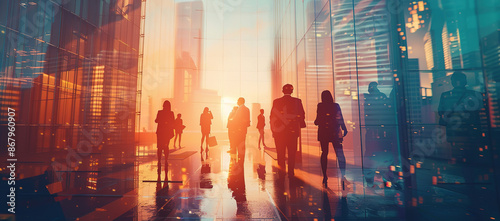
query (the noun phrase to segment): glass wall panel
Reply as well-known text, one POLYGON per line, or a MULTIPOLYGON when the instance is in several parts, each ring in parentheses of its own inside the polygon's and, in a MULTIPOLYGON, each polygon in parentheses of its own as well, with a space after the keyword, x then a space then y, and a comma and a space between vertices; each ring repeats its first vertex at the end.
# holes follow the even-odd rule
MULTIPOLYGON (((80 171, 111 171, 135 164, 132 160, 135 152, 134 140, 135 110, 138 68, 138 43, 132 44, 131 39, 139 40, 139 26, 130 25, 133 20, 141 19, 141 1, 129 0, 127 6, 116 1, 97 0, 85 1, 11 1, 7 0, 0 3, 0 111, 0 131, 3 139, 7 129, 7 109, 13 107, 16 111, 16 134, 25 139, 18 139, 16 152, 18 160, 22 162, 36 162, 18 165, 18 178, 20 183, 44 183, 37 186, 24 185, 15 194, 31 196, 18 198, 18 219, 33 220, 35 213, 29 205, 43 205, 47 203, 47 186, 61 184, 60 194, 67 194, 83 190, 96 195, 103 194, 103 187, 107 186, 106 181, 96 179, 94 174, 80 171), (105 164, 89 164, 90 161, 108 162, 105 164)), ((62 213, 61 204, 71 204, 71 200, 56 203, 51 195, 52 204, 47 219, 73 219, 77 217, 65 217, 62 213)), ((116 186, 115 192, 121 195, 132 190, 133 184, 125 187, 116 186)), ((133 170, 127 170, 122 173, 133 178, 133 170)), ((89 207, 84 213, 92 212, 95 208, 89 207)))
MULTIPOLYGON (((314 138, 316 127, 311 123, 321 90, 333 89, 336 102, 340 104, 349 132, 343 142, 347 165, 347 177, 354 180, 350 203, 361 205, 351 209, 356 217, 400 219, 412 216, 417 220, 440 219, 457 219, 468 220, 491 219, 498 216, 498 184, 500 163, 495 159, 498 154, 498 142, 493 137, 498 135, 498 73, 499 29, 498 2, 485 0, 435 1, 338 0, 295 2, 297 17, 303 4, 306 30, 303 39, 300 30, 302 24, 300 18, 296 18, 297 34, 295 35, 297 46, 279 45, 279 50, 285 53, 276 58, 283 61, 296 50, 297 61, 298 97, 303 100, 307 115, 308 127, 303 130, 302 144, 318 145, 314 138), (437 208, 452 208, 453 215, 440 213, 437 208), (326 1, 329 8, 323 8, 326 1)), ((285 30, 277 31, 278 36, 294 36, 285 30)), ((287 67, 278 67, 277 72, 285 74, 287 67)), ((276 25, 281 25, 279 18, 276 25)))
MULTIPOLYGON (((489 114, 490 124, 491 129, 489 133, 491 137, 492 143, 493 156, 498 156, 500 153, 500 144, 499 140, 494 138, 500 136, 500 105, 499 101, 500 97, 500 64, 498 60, 500 57, 500 15, 497 10, 500 6, 500 1, 478 1, 477 8, 479 27, 479 32, 480 44, 482 51, 484 74, 486 78, 486 85, 489 114)), ((494 163, 496 174, 495 180, 500 180, 500 163, 496 159, 494 163)), ((497 199, 500 200, 500 192, 497 184, 496 193, 497 191, 497 199)))

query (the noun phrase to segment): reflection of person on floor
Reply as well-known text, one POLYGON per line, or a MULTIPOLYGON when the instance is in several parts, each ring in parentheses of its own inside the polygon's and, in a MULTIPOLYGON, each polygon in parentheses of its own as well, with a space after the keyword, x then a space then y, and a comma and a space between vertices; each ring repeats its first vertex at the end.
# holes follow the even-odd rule
POLYGON ((258 148, 260 149, 261 140, 265 149, 267 147, 265 143, 264 132, 265 122, 264 109, 260 109, 260 114, 258 117, 258 122, 256 128, 258 129, 259 133, 258 148))
POLYGON ((174 144, 174 148, 176 148, 175 144, 176 144, 177 137, 179 137, 179 148, 181 148, 181 140, 183 131, 185 127, 185 125, 183 125, 183 120, 181 118, 182 115, 180 113, 178 114, 177 115, 177 119, 176 117, 174 125, 175 133, 174 144))
POLYGON ((238 110, 238 106, 234 106, 228 117, 227 127, 228 129, 228 137, 230 145, 230 148, 228 152, 232 154, 236 154, 235 140, 235 136, 236 132, 233 119, 235 115, 237 110, 238 110))
POLYGON ((202 164, 200 176, 200 184, 199 182, 200 188, 210 189, 213 188, 213 185, 209 174, 211 173, 211 167, 210 163, 206 162, 204 162, 203 155, 204 154, 201 154, 201 158, 202 164))
POLYGON ((169 153, 169 143, 171 139, 174 135, 174 114, 171 110, 171 105, 168 100, 163 103, 163 110, 158 111, 157 116, 155 122, 158 123, 156 134, 157 134, 157 145, 158 149, 157 153, 158 157, 158 173, 161 173, 161 159, 163 153, 165 156, 165 179, 167 179, 168 165, 167 161, 169 153))
POLYGON ((230 161, 229 171, 228 178, 228 188, 232 191, 232 195, 236 202, 237 206, 237 215, 242 215, 247 216, 252 214, 249 211, 247 206, 246 189, 243 163, 238 162, 237 163, 235 159, 230 161))
POLYGON ((310 194, 315 194, 308 191, 310 190, 305 186, 305 182, 298 178, 289 179, 287 183, 285 177, 279 175, 281 169, 277 168, 273 166, 273 174, 277 174, 276 175, 273 180, 273 186, 275 195, 273 197, 277 208, 280 212, 280 218, 283 220, 301 220, 305 218, 304 216, 311 216, 308 212, 307 204, 309 199, 310 194))
POLYGON ((246 139, 247 129, 250 125, 250 112, 248 108, 244 105, 245 103, 245 99, 241 97, 237 100, 238 108, 233 118, 233 122, 235 131, 235 145, 238 157, 238 160, 244 160, 245 152, 245 143, 246 139))
POLYGON ((323 176, 323 183, 326 187, 328 178, 327 173, 327 167, 329 148, 329 143, 332 143, 337 157, 342 177, 343 190, 347 182, 345 175, 346 160, 344 155, 342 143, 343 139, 348 133, 339 104, 334 102, 331 92, 326 90, 321 93, 321 103, 318 104, 317 109, 317 115, 314 124, 318 126, 318 140, 320 143, 322 152, 321 157, 321 165, 323 176))
POLYGON ((202 152, 203 150, 203 143, 206 137, 207 140, 206 145, 206 149, 208 152, 208 138, 211 131, 211 127, 213 116, 211 110, 210 112, 208 107, 205 107, 203 112, 200 117, 200 123, 202 135, 200 148, 202 152))
POLYGON ((388 171, 390 165, 394 162, 384 158, 393 158, 391 145, 390 144, 390 139, 387 138, 387 129, 381 125, 387 124, 387 119, 389 115, 390 108, 387 104, 388 100, 387 96, 378 89, 378 82, 370 82, 368 89, 368 94, 364 94, 364 116, 366 132, 365 135, 365 144, 364 163, 365 161, 364 176, 368 187, 374 187, 376 186, 374 182, 376 170, 386 170, 384 173, 388 171))
MULTIPOLYGON (((458 171, 457 175, 461 173, 465 182, 466 188, 465 192, 470 198, 470 202, 475 207, 479 205, 478 203, 483 202, 481 194, 477 190, 479 186, 475 186, 477 174, 485 173, 488 169, 488 161, 480 156, 485 154, 485 143, 482 134, 481 125, 486 125, 486 122, 481 124, 480 112, 485 107, 483 96, 481 93, 466 88, 467 82, 467 76, 461 72, 454 72, 451 77, 451 83, 454 88, 441 94, 438 110, 439 117, 439 124, 446 128, 446 140, 451 144, 452 166, 445 171, 452 173, 458 171)), ((475 212, 480 213, 477 207, 475 212)))
POLYGON ((305 112, 301 100, 297 98, 291 97, 293 90, 293 85, 287 84, 283 86, 282 90, 284 97, 274 99, 270 117, 271 128, 275 142, 278 158, 278 164, 282 171, 286 171, 285 164, 285 155, 288 150, 288 173, 289 177, 294 177, 294 170, 297 147, 297 142, 301 128, 306 128, 305 119, 305 112))

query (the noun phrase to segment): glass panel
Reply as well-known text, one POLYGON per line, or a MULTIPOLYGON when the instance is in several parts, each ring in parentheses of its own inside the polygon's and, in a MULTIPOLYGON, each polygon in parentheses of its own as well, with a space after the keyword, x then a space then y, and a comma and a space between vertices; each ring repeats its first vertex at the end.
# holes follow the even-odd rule
MULTIPOLYGON (((493 153, 488 143, 489 137, 487 132, 489 123, 486 106, 484 77, 482 71, 445 72, 443 77, 441 72, 411 72, 407 76, 417 76, 406 80, 406 92, 421 96, 421 98, 412 96, 411 101, 407 103, 410 124, 410 152, 409 161, 403 163, 411 166, 410 172, 414 174, 415 182, 413 199, 421 199, 418 204, 434 207, 452 204, 457 216, 446 216, 460 219, 461 214, 468 214, 472 217, 487 216, 493 215, 495 210, 491 205, 495 200, 489 196, 496 194, 495 185, 491 180, 493 176, 493 153)), ((425 213, 433 213, 426 209, 425 213)))
POLYGON ((405 0, 404 6, 405 24, 408 41, 408 54, 409 58, 415 58, 419 60, 419 70, 467 69, 481 67, 481 62, 478 35, 476 8, 475 1, 470 0, 452 1, 415 1, 405 0))

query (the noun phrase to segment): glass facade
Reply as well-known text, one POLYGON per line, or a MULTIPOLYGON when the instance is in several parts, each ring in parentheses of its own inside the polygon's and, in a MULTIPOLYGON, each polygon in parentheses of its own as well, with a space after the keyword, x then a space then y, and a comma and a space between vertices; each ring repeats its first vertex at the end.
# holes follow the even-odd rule
MULTIPOLYGON (((266 220, 494 220, 500 217, 500 55, 500 0, 146 0, 126 0, 0 0, 0 139, 3 143, 14 136, 15 142, 0 150, 0 195, 9 196, 10 180, 15 175, 16 220, 163 220, 167 219, 266 220), (278 153, 270 128, 270 114, 274 99, 282 96, 282 86, 289 83, 295 86, 293 96, 301 99, 305 110, 306 127, 301 130, 297 156, 295 172, 284 176, 277 163, 278 153), (328 184, 322 183, 321 150, 314 122, 323 90, 330 90, 340 107, 349 133, 343 140, 347 185, 338 170, 336 152, 330 151, 328 158, 328 184), (241 159, 229 151, 228 118, 239 97, 244 97, 249 108, 251 125, 246 131, 245 156, 241 159), (155 119, 165 100, 169 100, 175 116, 182 115, 179 134, 158 159, 155 119), (216 136, 218 145, 200 151, 200 116, 205 106, 214 112, 210 136, 216 136), (265 129, 256 130, 259 109, 264 109, 265 129), (15 145, 15 155, 9 155, 8 149, 15 145), (259 146, 261 131, 264 147, 259 146), (164 160, 163 171, 158 164, 164 160)), ((0 207, 0 217, 9 219, 8 204, 0 207)))
POLYGON ((295 95, 303 100, 307 126, 302 133, 302 149, 307 152, 320 152, 314 124, 317 103, 323 90, 332 90, 336 102, 340 104, 350 133, 344 140, 344 150, 347 161, 347 177, 355 181, 354 191, 346 199, 356 206, 349 207, 353 217, 429 220, 483 220, 498 216, 499 185, 498 138, 498 101, 500 16, 495 9, 499 7, 498 1, 461 0, 457 1, 361 0, 275 0, 275 41, 272 80, 273 97, 281 96, 281 86, 287 82, 295 85, 295 95))
MULTIPOLYGON (((129 192, 134 188, 133 182, 125 182, 113 186, 113 180, 120 177, 133 177, 133 169, 123 172, 113 178, 103 178, 103 173, 112 173, 134 165, 134 139, 139 73, 138 62, 141 48, 140 44, 141 0, 92 0, 88 1, 72 0, 35 0, 31 1, 3 0, 0 4, 0 81, 1 139, 7 140, 7 112, 9 107, 15 110, 16 135, 17 181, 18 194, 17 209, 19 219, 34 220, 37 215, 47 219, 60 220, 75 207, 76 201, 70 198, 53 198, 50 194, 58 193, 62 195, 73 192, 99 195, 111 187, 118 194, 129 192)), ((100 199, 87 209, 91 211, 109 200, 100 199)), ((78 214, 70 214, 65 219, 77 218, 78 214)), ((6 182, 2 182, 2 191, 8 189, 6 182)), ((2 156, 7 156, 7 152, 2 150, 2 156)))

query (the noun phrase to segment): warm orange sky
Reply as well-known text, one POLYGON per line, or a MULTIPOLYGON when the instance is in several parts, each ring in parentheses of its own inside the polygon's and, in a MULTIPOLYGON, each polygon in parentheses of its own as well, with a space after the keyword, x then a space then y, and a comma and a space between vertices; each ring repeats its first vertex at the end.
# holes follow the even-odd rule
MULTIPOLYGON (((201 80, 201 87, 205 89, 214 90, 222 97, 223 107, 222 116, 216 118, 225 119, 230 110, 236 103, 238 97, 246 97, 248 107, 253 103, 260 103, 265 110, 270 108, 271 96, 270 68, 273 55, 272 22, 272 1, 265 0, 243 1, 245 0, 228 1, 222 4, 216 4, 220 1, 203 0, 204 16, 201 80)), ((149 126, 150 119, 149 115, 159 109, 162 98, 173 98, 173 62, 175 31, 175 2, 191 2, 184 0, 180 1, 168 0, 149 0, 147 4, 143 87, 141 128, 154 129, 153 125, 149 126), (149 96, 152 101, 152 111, 149 110, 149 96)))

